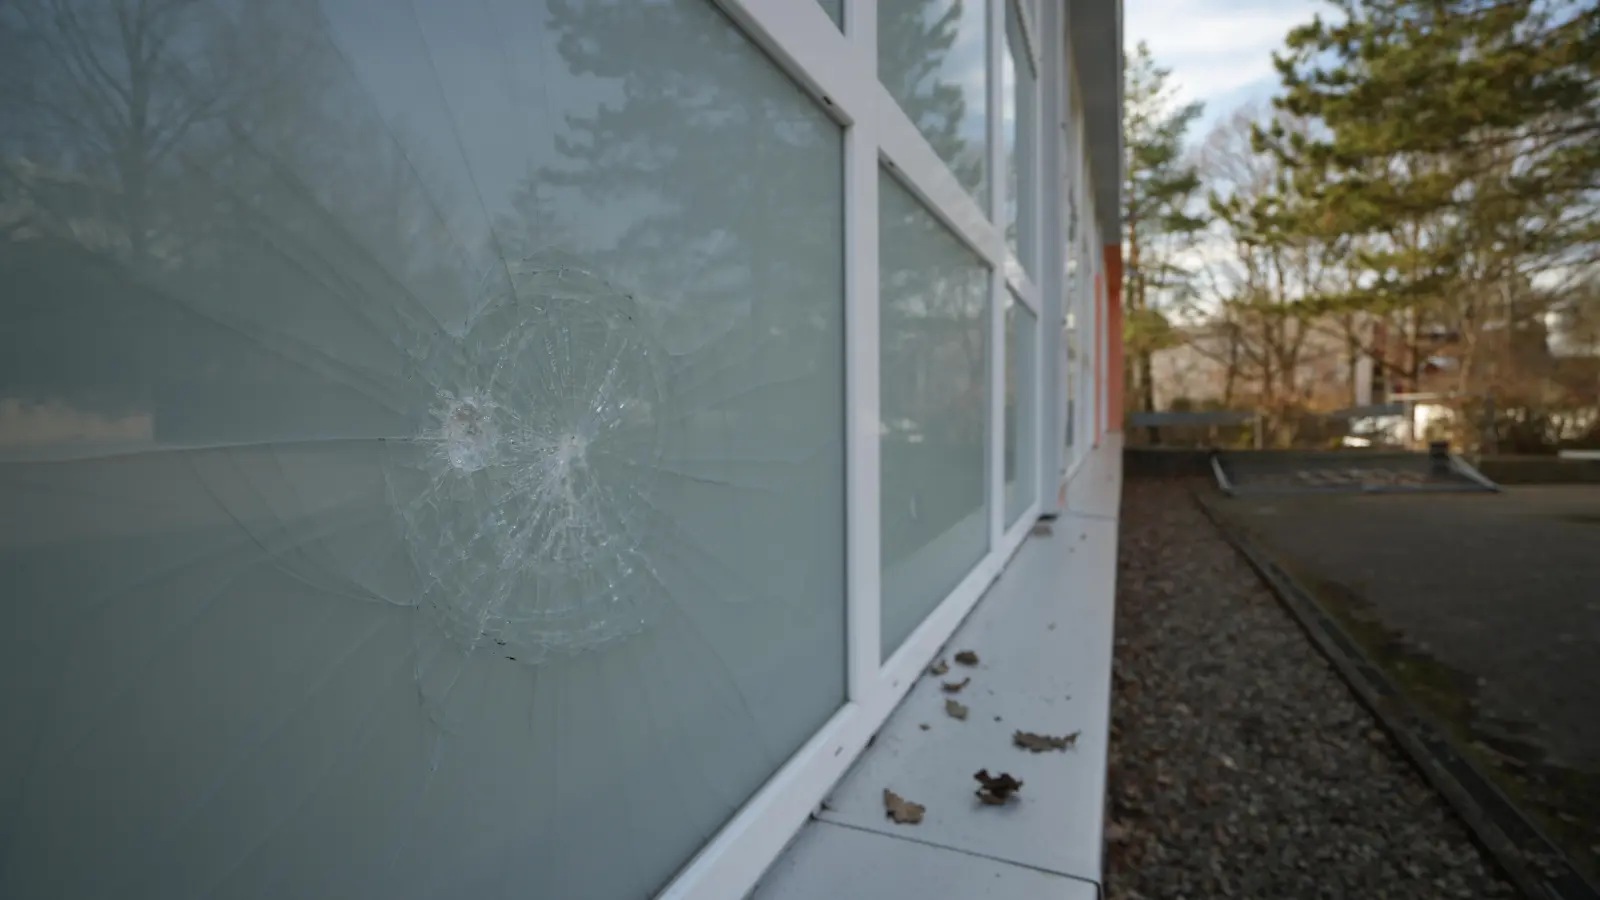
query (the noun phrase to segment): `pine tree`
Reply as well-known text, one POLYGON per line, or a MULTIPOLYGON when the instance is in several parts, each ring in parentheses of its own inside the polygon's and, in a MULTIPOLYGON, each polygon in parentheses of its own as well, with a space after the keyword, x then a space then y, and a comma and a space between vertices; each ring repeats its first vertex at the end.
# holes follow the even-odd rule
MULTIPOLYGON (((1205 225, 1205 219, 1191 209, 1201 186, 1196 166, 1185 156, 1185 135, 1203 110, 1199 102, 1177 105, 1168 82, 1170 71, 1157 65, 1147 44, 1140 42, 1133 55, 1125 60, 1124 188, 1123 195, 1127 269, 1124 280, 1125 342, 1132 370, 1127 380, 1134 388, 1133 394, 1147 411, 1155 409, 1152 354, 1172 342, 1171 325, 1161 305, 1187 290, 1192 274, 1179 257, 1205 225)), ((1151 441, 1159 442, 1159 432, 1151 428, 1151 441)))
POLYGON ((1274 58, 1283 81, 1282 111, 1317 123, 1312 134, 1289 134, 1277 127, 1257 131, 1257 144, 1292 170, 1296 192, 1307 200, 1285 226, 1304 233, 1352 237, 1369 249, 1351 257, 1353 289, 1313 298, 1323 311, 1361 311, 1393 324, 1401 347, 1374 348, 1377 361, 1415 387, 1428 352, 1427 333, 1447 335, 1456 347, 1458 390, 1473 389, 1474 366, 1490 324, 1538 313, 1528 287, 1532 273, 1597 256, 1596 194, 1600 182, 1600 8, 1551 0, 1335 0, 1343 21, 1316 20, 1288 34, 1286 55, 1274 58))

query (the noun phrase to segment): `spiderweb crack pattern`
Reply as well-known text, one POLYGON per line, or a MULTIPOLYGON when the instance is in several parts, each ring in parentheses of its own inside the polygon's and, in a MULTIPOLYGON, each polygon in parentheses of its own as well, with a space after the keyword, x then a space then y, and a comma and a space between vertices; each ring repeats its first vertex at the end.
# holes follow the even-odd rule
POLYGON ((535 665, 564 654, 581 652, 640 631, 651 619, 647 601, 658 582, 643 547, 656 511, 652 503, 662 457, 665 354, 645 331, 636 301, 584 267, 534 257, 509 264, 487 300, 446 349, 417 359, 418 374, 438 396, 423 432, 401 450, 405 461, 390 468, 387 488, 410 558, 425 582, 421 603, 427 621, 467 654, 490 641, 517 662, 535 665))

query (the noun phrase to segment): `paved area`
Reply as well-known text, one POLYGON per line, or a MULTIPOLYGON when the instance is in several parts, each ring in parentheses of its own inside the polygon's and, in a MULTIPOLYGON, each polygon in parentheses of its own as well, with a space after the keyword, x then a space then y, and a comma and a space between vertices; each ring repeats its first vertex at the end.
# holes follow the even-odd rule
POLYGON ((1516 895, 1470 840, 1465 827, 1397 750, 1255 574, 1196 507, 1189 492, 1206 482, 1130 480, 1125 484, 1121 525, 1110 765, 1107 883, 1110 898, 1502 898, 1516 895))
POLYGON ((1244 527, 1335 615, 1415 700, 1438 717, 1512 798, 1537 820, 1592 879, 1600 872, 1600 486, 1509 487, 1503 494, 1407 495, 1317 495, 1246 497, 1219 501, 1218 510, 1244 527))

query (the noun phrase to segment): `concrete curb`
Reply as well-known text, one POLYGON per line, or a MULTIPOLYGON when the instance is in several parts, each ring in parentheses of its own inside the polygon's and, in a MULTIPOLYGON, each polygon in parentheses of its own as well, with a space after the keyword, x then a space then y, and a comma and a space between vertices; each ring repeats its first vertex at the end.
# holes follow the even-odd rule
POLYGON ((1443 730, 1416 708, 1317 601, 1248 536, 1225 520, 1208 500, 1195 493, 1195 502, 1227 541, 1246 559, 1358 698, 1432 786, 1446 798, 1477 840, 1528 900, 1600 900, 1600 891, 1575 870, 1551 841, 1504 796, 1503 792, 1454 747, 1443 730))
POLYGON ((1234 487, 1222 466, 1218 454, 1213 453, 1210 458, 1210 464, 1217 483, 1220 489, 1230 496, 1237 495, 1234 487))
POLYGON ((1457 472, 1481 485, 1486 489, 1497 493, 1502 491, 1501 487, 1483 474, 1479 470, 1458 454, 1451 454, 1450 459, 1452 466, 1457 472))

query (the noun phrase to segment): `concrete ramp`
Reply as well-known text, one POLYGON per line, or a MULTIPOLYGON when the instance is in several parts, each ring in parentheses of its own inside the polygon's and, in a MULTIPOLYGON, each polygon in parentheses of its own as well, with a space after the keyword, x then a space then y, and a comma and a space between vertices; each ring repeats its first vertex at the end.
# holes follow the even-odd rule
POLYGON ((1212 469, 1220 488, 1230 494, 1317 493, 1494 492, 1500 488, 1459 455, 1384 451, 1220 451, 1212 456, 1212 469))

